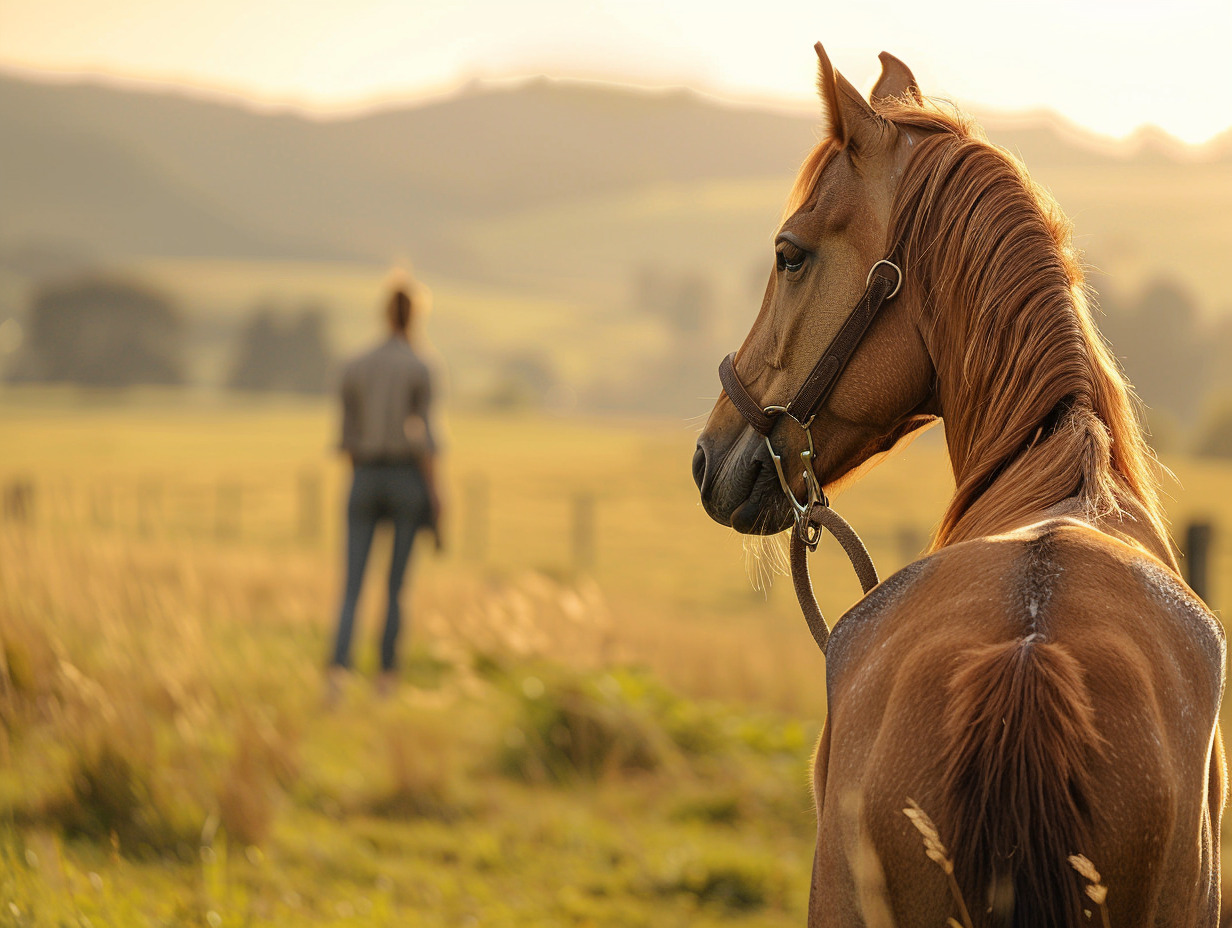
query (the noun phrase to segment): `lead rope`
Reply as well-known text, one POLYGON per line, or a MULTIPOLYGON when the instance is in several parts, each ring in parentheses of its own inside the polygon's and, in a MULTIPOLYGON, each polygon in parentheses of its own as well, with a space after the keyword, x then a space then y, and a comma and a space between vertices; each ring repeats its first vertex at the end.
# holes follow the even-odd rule
POLYGON ((798 601, 810 631, 823 654, 826 654, 830 632, 814 593, 808 569, 807 556, 810 550, 815 550, 822 528, 828 529, 845 551, 866 594, 878 584, 878 574, 865 546, 855 531, 843 518, 827 505, 815 501, 791 532, 790 559, 792 579, 798 601), (814 538, 811 544, 806 540, 806 536, 814 538))

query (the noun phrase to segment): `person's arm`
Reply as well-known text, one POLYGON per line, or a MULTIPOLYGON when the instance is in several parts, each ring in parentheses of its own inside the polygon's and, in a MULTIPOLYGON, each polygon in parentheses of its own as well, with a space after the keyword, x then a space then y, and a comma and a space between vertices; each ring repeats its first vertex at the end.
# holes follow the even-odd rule
POLYGON ((433 397, 431 374, 425 378, 418 404, 423 426, 424 450, 421 457, 421 468, 429 499, 431 524, 438 552, 444 549, 443 517, 445 508, 438 475, 438 458, 439 448, 435 433, 432 411, 433 397))
POLYGON ((436 546, 438 551, 444 550, 443 516, 444 512, 443 502, 439 489, 437 475, 437 455, 433 452, 428 452, 421 458, 421 468, 428 494, 430 518, 430 526, 435 537, 436 546))

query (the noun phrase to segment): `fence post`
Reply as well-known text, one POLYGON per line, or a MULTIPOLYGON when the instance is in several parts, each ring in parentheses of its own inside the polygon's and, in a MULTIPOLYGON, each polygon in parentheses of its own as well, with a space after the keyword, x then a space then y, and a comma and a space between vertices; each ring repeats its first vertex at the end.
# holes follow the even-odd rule
POLYGON ((1213 533, 1212 525, 1208 522, 1192 522, 1186 527, 1184 546, 1184 569, 1186 581, 1192 590, 1205 602, 1209 602, 1209 556, 1213 533))
POLYGON ((573 496, 572 526, 573 560, 575 571, 579 572, 593 567, 595 562, 595 496, 588 492, 578 492, 573 496))
POLYGON ((490 490, 487 476, 480 474, 472 474, 464 481, 463 519, 462 531, 463 537, 462 552, 467 559, 481 564, 487 559, 489 538, 490 500, 490 490))
POLYGON ((28 479, 23 478, 14 480, 5 486, 3 498, 3 515, 6 522, 28 523, 33 520, 34 500, 34 484, 28 479))

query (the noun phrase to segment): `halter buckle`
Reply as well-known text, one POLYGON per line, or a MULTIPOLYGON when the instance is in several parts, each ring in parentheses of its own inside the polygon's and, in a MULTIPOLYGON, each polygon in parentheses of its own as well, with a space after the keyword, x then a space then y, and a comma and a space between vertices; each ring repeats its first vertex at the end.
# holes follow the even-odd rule
POLYGON ((811 419, 802 423, 783 406, 766 406, 762 411, 768 416, 784 415, 802 429, 806 437, 807 448, 799 453, 802 458, 806 497, 804 503, 796 496, 789 483, 781 457, 776 451, 768 435, 763 437, 775 467, 781 487, 790 503, 800 538, 810 549, 814 549, 820 539, 822 529, 821 525, 810 521, 809 516, 815 505, 829 506, 828 501, 818 482, 813 469, 814 448, 810 429, 811 419))

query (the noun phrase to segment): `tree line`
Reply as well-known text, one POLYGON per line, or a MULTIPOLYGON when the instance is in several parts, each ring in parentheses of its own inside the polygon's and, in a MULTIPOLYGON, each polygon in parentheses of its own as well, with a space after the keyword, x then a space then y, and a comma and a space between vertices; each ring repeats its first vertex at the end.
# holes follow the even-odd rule
MULTIPOLYGON (((45 284, 35 292, 27 309, 22 340, 5 371, 9 382, 59 382, 106 388, 185 384, 193 380, 188 363, 191 336, 183 313, 170 297, 139 281, 116 276, 90 275, 45 284)), ((1206 317, 1190 293, 1177 282, 1160 278, 1130 296, 1106 291, 1099 299, 1098 323, 1145 405, 1153 442, 1161 452, 1186 451, 1232 459, 1232 312, 1206 317)), ((638 359, 636 374, 602 392, 605 404, 670 413, 686 407, 695 413, 698 396, 717 392, 715 369, 719 355, 730 348, 719 325, 726 305, 714 281, 701 271, 642 267, 631 276, 629 311, 650 315, 667 334, 661 350, 638 359)), ((309 303, 285 308, 269 303, 254 306, 234 332, 222 384, 233 390, 314 394, 329 390, 336 362, 323 305, 309 303)), ((542 354, 509 357, 500 367, 490 406, 542 405, 558 386, 548 345, 542 354)), ((752 290, 734 302, 745 305, 752 290)))
MULTIPOLYGON (((144 385, 184 385, 192 380, 187 363, 189 334, 182 311, 170 297, 142 283, 120 277, 88 276, 42 286, 34 295, 26 315, 23 337, 6 375, 14 383, 67 383, 98 388, 123 388, 144 385)), ((335 360, 328 335, 324 308, 310 304, 284 312, 269 304, 255 306, 234 337, 225 383, 230 389, 315 394, 328 389, 335 360)))
POLYGON ((1232 323, 1232 311, 1213 316, 1204 316, 1192 295, 1180 284, 1167 278, 1152 281, 1134 295, 1104 294, 1100 299, 1099 325, 1144 405, 1154 445, 1160 452, 1189 451, 1203 455, 1232 458, 1232 323))

